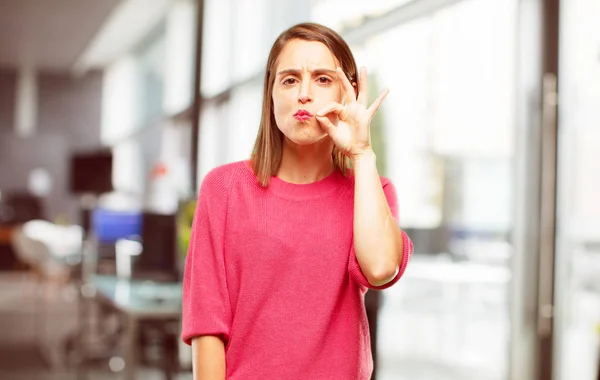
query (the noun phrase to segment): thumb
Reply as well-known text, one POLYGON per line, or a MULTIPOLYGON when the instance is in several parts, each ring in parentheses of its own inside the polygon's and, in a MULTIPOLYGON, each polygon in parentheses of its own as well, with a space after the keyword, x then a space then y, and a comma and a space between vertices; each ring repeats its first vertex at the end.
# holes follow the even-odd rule
POLYGON ((317 115, 316 118, 320 125, 323 130, 331 137, 335 136, 336 132, 337 132, 335 126, 327 116, 321 116, 317 115))

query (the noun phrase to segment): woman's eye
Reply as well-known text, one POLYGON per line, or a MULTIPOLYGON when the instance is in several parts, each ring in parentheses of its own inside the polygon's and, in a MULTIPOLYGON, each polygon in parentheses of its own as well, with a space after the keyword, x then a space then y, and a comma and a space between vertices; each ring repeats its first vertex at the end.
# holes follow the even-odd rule
POLYGON ((285 85, 289 85, 294 84, 296 80, 293 78, 288 78, 283 81, 284 86, 285 85))
POLYGON ((332 80, 327 77, 319 77, 318 80, 319 83, 322 84, 327 84, 331 82, 331 81, 332 80))

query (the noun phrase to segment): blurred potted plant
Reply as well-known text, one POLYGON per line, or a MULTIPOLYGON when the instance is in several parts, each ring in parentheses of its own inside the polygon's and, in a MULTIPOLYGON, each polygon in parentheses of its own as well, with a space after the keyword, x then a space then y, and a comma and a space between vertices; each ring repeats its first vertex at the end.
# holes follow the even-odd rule
POLYGON ((180 203, 178 211, 177 220, 177 231, 178 247, 181 257, 186 257, 191 236, 192 225, 197 202, 198 201, 194 199, 186 201, 180 203))

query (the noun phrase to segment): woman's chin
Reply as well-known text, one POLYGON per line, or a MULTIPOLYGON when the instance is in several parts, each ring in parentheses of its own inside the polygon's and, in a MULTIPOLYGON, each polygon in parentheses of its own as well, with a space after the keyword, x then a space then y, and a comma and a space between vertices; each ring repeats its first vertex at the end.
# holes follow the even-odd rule
POLYGON ((299 123, 295 125, 288 126, 285 131, 282 131, 287 140, 292 143, 298 145, 311 145, 322 141, 327 135, 321 128, 315 125, 308 125, 303 123, 299 123))
POLYGON ((304 134, 300 135, 296 134, 297 135, 288 138, 289 141, 297 145, 302 145, 300 146, 308 145, 312 145, 321 142, 328 135, 324 133, 321 134, 317 133, 312 133, 310 134, 304 134))

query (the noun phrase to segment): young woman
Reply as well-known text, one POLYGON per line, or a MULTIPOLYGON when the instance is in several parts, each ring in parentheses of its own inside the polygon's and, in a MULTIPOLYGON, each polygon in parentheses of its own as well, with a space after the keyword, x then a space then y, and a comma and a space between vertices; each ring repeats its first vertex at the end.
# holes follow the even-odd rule
POLYGON ((299 24, 283 32, 274 43, 267 61, 261 123, 251 160, 220 166, 206 175, 201 187, 186 264, 183 288, 183 324, 182 339, 193 347, 194 379, 261 380, 319 379, 330 380, 369 380, 372 370, 368 323, 363 302, 366 289, 386 289, 400 278, 412 253, 412 242, 398 227, 398 207, 394 188, 390 181, 379 176, 370 142, 369 124, 388 91, 384 92, 369 106, 365 68, 358 74, 355 61, 349 47, 336 32, 318 24, 299 24))

